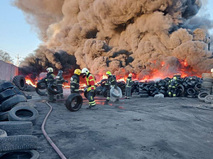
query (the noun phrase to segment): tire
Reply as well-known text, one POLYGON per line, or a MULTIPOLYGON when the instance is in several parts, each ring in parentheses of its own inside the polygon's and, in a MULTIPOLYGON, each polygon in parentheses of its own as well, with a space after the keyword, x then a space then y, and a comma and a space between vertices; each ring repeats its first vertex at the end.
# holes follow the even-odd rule
POLYGON ((197 83, 194 88, 196 91, 199 91, 201 88, 202 87, 200 83, 197 83))
POLYGON ((25 93, 21 91, 21 90, 16 87, 14 87, 13 90, 16 94, 25 96, 26 97, 25 93))
POLYGON ((0 92, 5 91, 3 90, 14 88, 16 86, 14 85, 10 82, 2 82, 4 83, 0 84, 0 92))
POLYGON ((21 95, 16 95, 4 101, 0 106, 0 111, 7 111, 14 107, 15 105, 21 102, 26 102, 27 100, 25 96, 21 95))
POLYGON ((202 92, 198 94, 198 99, 201 101, 205 101, 205 97, 208 95, 210 95, 210 93, 208 92, 202 92))
POLYGON ((52 84, 47 87, 47 91, 54 95, 59 94, 60 93, 59 88, 57 85, 54 85, 52 84))
POLYGON ((210 73, 202 73, 202 78, 212 78, 212 74, 210 73))
POLYGON ((120 88, 118 87, 114 88, 116 87, 112 87, 110 90, 110 96, 112 96, 116 98, 121 98, 122 96, 122 92, 120 88))
POLYGON ((37 117, 38 117, 38 112, 35 108, 28 106, 17 106, 13 108, 9 111, 8 116, 9 121, 30 121, 34 124, 32 125, 35 125, 37 117))
POLYGON ((22 75, 17 75, 19 76, 15 76, 13 79, 13 83, 21 90, 25 90, 26 86, 27 86, 26 83, 25 77, 22 75))
POLYGON ((39 159, 39 155, 40 156, 38 152, 34 150, 26 150, 24 151, 25 150, 21 151, 13 152, 4 153, 1 155, 0 156, 1 159, 19 159, 17 158, 24 159, 39 159))
POLYGON ((17 135, 32 135, 32 122, 26 121, 6 121, 4 122, 0 122, 0 129, 2 129, 6 131, 8 135, 8 136, 17 135))
POLYGON ((7 136, 7 132, 5 130, 1 129, 0 130, 0 139, 2 137, 6 137, 7 136))
POLYGON ((38 142, 38 138, 34 136, 30 135, 16 135, 18 136, 13 136, 1 137, 0 139, 0 143, 4 143, 5 144, 0 144, 0 152, 8 152, 13 151, 26 150, 30 150, 37 149, 38 142))
POLYGON ((8 120, 8 112, 0 112, 0 121, 3 121, 8 120))
POLYGON ((0 93, 0 103, 1 103, 7 99, 17 94, 11 89, 8 89, 0 93))
POLYGON ((69 95, 66 101, 65 105, 68 110, 74 112, 74 111, 78 111, 81 107, 83 102, 83 99, 81 95, 74 93, 70 95, 69 95))
POLYGON ((41 96, 47 96, 47 92, 45 88, 45 90, 43 89, 35 88, 37 94, 39 94, 41 96))
POLYGON ((211 104, 212 102, 213 104, 213 95, 207 95, 205 98, 205 103, 211 104))
POLYGON ((191 88, 188 88, 187 90, 187 94, 193 96, 197 93, 196 92, 195 89, 191 88))

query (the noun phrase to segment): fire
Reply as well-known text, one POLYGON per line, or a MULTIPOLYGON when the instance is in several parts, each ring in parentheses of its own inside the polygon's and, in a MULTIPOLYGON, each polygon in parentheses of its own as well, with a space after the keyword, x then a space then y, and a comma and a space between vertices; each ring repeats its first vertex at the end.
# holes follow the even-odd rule
MULTIPOLYGON (((176 74, 177 75, 178 73, 181 77, 182 78, 190 76, 195 76, 200 77, 200 75, 196 74, 196 70, 193 70, 187 62, 186 60, 179 60, 180 66, 173 73, 171 72, 169 73, 168 71, 170 68, 169 64, 168 66, 163 60, 160 64, 161 68, 157 69, 153 69, 149 75, 146 75, 141 78, 140 79, 138 74, 132 73, 133 74, 132 79, 135 81, 143 82, 146 81, 154 81, 166 78, 168 77, 171 78, 176 74), (163 68, 165 69, 162 69, 163 68)), ((97 85, 104 79, 108 79, 108 76, 104 74, 104 75, 99 74, 98 76, 97 74, 98 80, 96 80, 96 85, 97 85)), ((121 76, 116 75, 117 82, 126 81, 128 74, 125 75, 121 76)), ((80 81, 80 89, 83 90, 86 86, 86 84, 85 79, 81 78, 80 81)), ((34 82, 28 77, 26 77, 26 83, 33 86, 34 87, 36 87, 36 82, 34 82)), ((64 83, 63 86, 63 88, 70 88, 70 83, 64 83)), ((125 74, 125 71, 126 70, 121 70, 124 71, 120 74, 125 74)), ((156 63, 156 61, 151 62, 154 63, 156 63)))
POLYGON ((36 87, 36 83, 32 82, 32 81, 29 77, 25 77, 25 80, 27 84, 32 86, 35 87, 36 87))

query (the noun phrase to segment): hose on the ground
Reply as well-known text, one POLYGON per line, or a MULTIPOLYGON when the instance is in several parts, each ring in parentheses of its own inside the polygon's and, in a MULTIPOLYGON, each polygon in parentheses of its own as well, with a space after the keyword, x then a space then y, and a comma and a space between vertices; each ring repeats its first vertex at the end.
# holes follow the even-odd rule
POLYGON ((46 103, 50 108, 50 109, 44 120, 42 124, 42 127, 41 128, 43 133, 45 137, 49 143, 57 153, 60 157, 62 159, 67 159, 59 149, 54 143, 51 139, 47 134, 44 128, 46 123, 47 119, 49 116, 52 110, 52 106, 47 102, 46 103))

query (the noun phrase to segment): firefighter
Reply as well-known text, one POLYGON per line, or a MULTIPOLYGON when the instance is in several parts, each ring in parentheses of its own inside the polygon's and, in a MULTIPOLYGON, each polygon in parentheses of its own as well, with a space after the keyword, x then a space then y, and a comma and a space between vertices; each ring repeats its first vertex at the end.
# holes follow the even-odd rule
POLYGON ((129 99, 131 96, 131 91, 133 83, 132 79, 132 75, 131 72, 128 76, 127 80, 126 81, 125 94, 125 99, 129 99))
POLYGON ((81 73, 81 70, 79 69, 75 69, 74 74, 71 78, 70 81, 70 87, 71 91, 70 89, 71 93, 78 93, 79 95, 79 77, 81 73))
POLYGON ((58 98, 59 97, 63 99, 64 98, 63 95, 63 86, 62 86, 64 82, 68 82, 65 80, 64 81, 63 75, 62 77, 63 71, 61 70, 59 70, 58 75, 56 77, 56 83, 58 88, 59 94, 58 98))
POLYGON ((177 96, 176 92, 177 94, 177 89, 178 83, 177 78, 175 75, 169 82, 168 89, 168 93, 169 97, 176 97, 177 96))
POLYGON ((86 77, 87 91, 86 89, 88 96, 87 94, 87 98, 89 101, 89 107, 86 109, 89 109, 96 106, 96 101, 95 103, 94 98, 95 88, 96 90, 95 85, 95 79, 93 75, 91 74, 87 68, 83 68, 82 71, 83 77, 86 77))
MULTIPOLYGON (((53 68, 51 67, 49 67, 45 70, 47 71, 47 75, 45 79, 45 80, 47 83, 47 87, 54 83, 55 79, 55 75, 53 73, 53 68)), ((54 96, 51 92, 47 91, 50 103, 51 102, 53 102, 57 100, 53 98, 55 97, 54 96)))
MULTIPOLYGON (((117 86, 116 77, 113 75, 112 74, 110 71, 107 71, 106 74, 108 76, 107 83, 106 81, 105 85, 107 88, 107 96, 106 100, 104 104, 107 105, 109 103, 110 97, 110 91, 111 87, 116 87, 117 86)), ((115 100, 118 101, 118 100, 119 99, 115 100)))

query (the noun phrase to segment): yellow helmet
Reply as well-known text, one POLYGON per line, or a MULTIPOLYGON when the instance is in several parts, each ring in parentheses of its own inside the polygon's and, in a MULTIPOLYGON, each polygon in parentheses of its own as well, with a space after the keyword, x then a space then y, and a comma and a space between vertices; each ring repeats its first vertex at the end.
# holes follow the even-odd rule
POLYGON ((107 70, 106 75, 112 75, 110 71, 108 71, 107 70))
POLYGON ((45 70, 49 73, 50 72, 53 72, 53 68, 52 67, 49 67, 45 70))
POLYGON ((74 74, 80 75, 81 74, 81 70, 79 69, 75 69, 74 74))
POLYGON ((132 77, 132 73, 131 72, 128 76, 128 77, 132 77))

